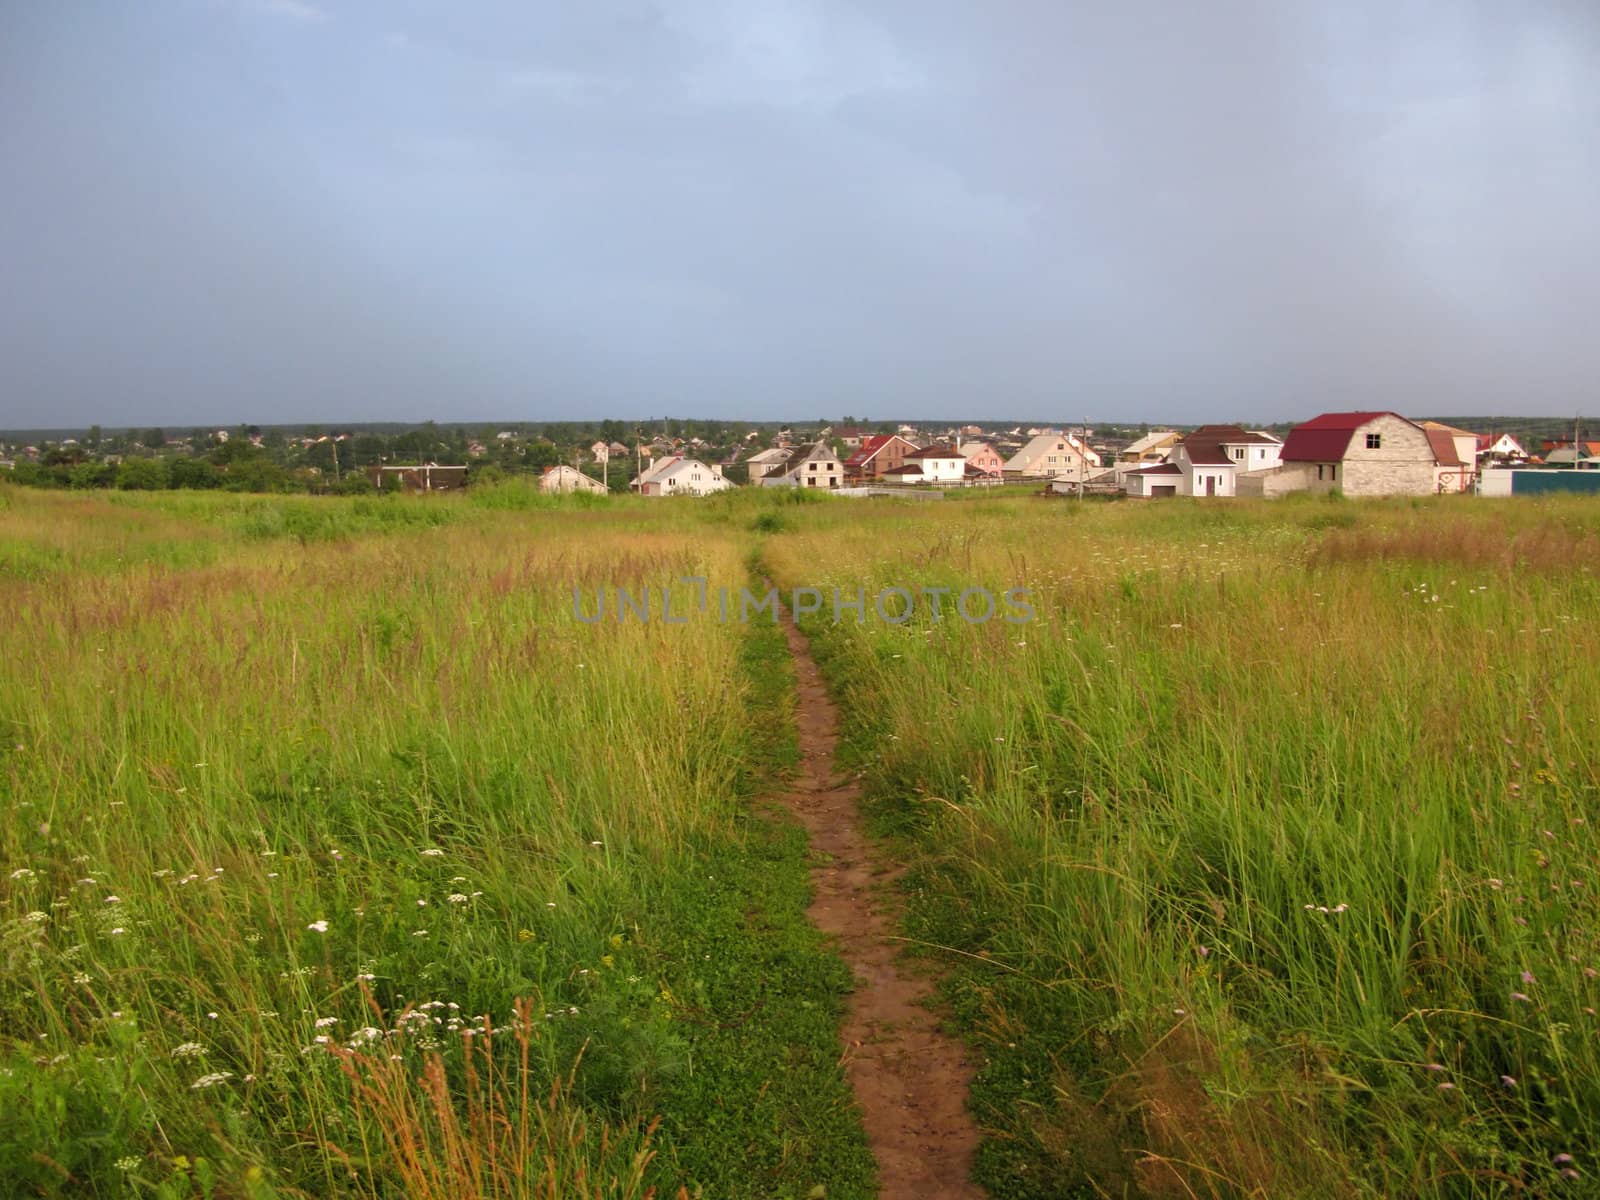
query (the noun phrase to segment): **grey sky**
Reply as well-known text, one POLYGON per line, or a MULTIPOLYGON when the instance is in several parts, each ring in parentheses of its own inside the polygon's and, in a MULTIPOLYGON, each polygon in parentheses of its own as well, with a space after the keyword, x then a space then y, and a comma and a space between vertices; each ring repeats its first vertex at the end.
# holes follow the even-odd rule
POLYGON ((677 415, 773 417, 1004 414, 1043 420, 1268 420, 1352 407, 1506 415, 1600 410, 1600 11, 1594 0, 1033 2, 700 0, 469 3, 440 0, 0 0, 0 426, 677 415))

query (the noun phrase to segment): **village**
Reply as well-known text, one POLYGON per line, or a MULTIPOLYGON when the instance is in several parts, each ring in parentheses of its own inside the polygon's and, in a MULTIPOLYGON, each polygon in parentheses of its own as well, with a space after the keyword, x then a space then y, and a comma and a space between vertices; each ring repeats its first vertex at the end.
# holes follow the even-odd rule
MULTIPOLYGON (((376 430, 288 432, 245 425, 167 437, 160 430, 0 441, 0 479, 46 487, 157 490, 179 488, 266 492, 445 492, 524 475, 546 493, 633 493, 645 497, 707 496, 738 486, 817 489, 848 497, 901 496, 935 498, 949 489, 1027 485, 1042 496, 1270 498, 1301 492, 1362 496, 1472 494, 1499 496, 1557 491, 1600 492, 1600 440, 1583 440, 1578 422, 1569 436, 1522 437, 1497 429, 1486 432, 1385 411, 1326 412, 1300 424, 1267 428, 1215 423, 1186 429, 1090 425, 1014 426, 823 423, 808 427, 662 420, 654 432, 610 420, 591 425, 446 431, 430 422, 393 435, 376 430)), ((1549 430, 1555 421, 1523 422, 1549 430)))
MULTIPOLYGON (((1045 494, 1159 497, 1276 497, 1295 492, 1339 493, 1352 496, 1480 494, 1495 495, 1551 490, 1600 490, 1600 473, 1572 475, 1600 468, 1600 442, 1545 442, 1541 455, 1530 455, 1512 434, 1475 432, 1432 421, 1413 421, 1392 412, 1337 412, 1323 414, 1292 428, 1286 438, 1236 425, 1207 424, 1188 431, 1158 430, 1125 442, 1096 438, 1093 427, 1015 429, 989 435, 980 425, 944 430, 932 441, 908 425, 891 434, 866 434, 854 427, 822 429, 815 441, 797 444, 788 436, 743 460, 751 486, 822 488, 847 496, 891 495, 905 490, 995 486, 1008 483, 1037 483, 1045 494)), ((709 461, 668 442, 650 446, 649 463, 630 480, 630 490, 647 496, 708 495, 731 487, 727 462, 709 461)), ((599 485, 568 466, 545 473, 555 490, 599 485)), ((614 448, 595 444, 597 458, 614 448)))

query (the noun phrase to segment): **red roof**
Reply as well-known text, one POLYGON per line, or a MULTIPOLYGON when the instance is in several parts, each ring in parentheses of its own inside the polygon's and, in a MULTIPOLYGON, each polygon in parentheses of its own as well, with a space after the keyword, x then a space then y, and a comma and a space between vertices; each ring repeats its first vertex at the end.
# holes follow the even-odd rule
POLYGON ((906 459, 921 458, 959 459, 964 457, 949 446, 935 445, 909 452, 904 456, 906 459))
POLYGON ((1194 430, 1180 440, 1190 461, 1198 465, 1237 465, 1237 461, 1228 454, 1225 447, 1237 445, 1275 444, 1275 439, 1260 434, 1249 432, 1236 425, 1205 425, 1194 430))
POLYGON ((1182 475, 1182 469, 1174 463, 1163 463, 1158 465, 1141 468, 1125 472, 1125 475, 1182 475))
POLYGON ((1344 458, 1352 437, 1359 428, 1380 417, 1399 415, 1390 412, 1370 411, 1322 414, 1294 428, 1284 446, 1281 456, 1283 461, 1318 462, 1339 462, 1344 458))
POLYGON ((856 450, 846 461, 845 466, 863 466, 869 461, 890 442, 901 436, 899 435, 873 435, 864 438, 856 450))
POLYGON ((1463 466, 1457 452, 1453 436, 1444 429, 1424 429, 1438 465, 1443 466, 1463 466))

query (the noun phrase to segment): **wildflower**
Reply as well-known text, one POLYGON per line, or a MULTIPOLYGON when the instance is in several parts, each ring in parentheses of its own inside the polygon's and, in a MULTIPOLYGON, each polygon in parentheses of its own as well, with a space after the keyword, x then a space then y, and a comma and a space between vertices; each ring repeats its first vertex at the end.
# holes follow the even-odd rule
POLYGON ((1454 1090, 1455 1085, 1448 1080, 1437 1085, 1437 1090, 1442 1092, 1447 1091, 1454 1090))
POLYGON ((219 1015, 216 1011, 211 1011, 206 1014, 208 1019, 213 1020, 219 1019, 219 1015))
POLYGON ((91 979, 89 975, 82 972, 74 973, 73 980, 75 984, 86 985, 90 983, 91 979))
POLYGON ((118 926, 120 927, 114 927, 109 930, 109 934, 114 936, 126 934, 126 928, 118 926))
POLYGON ((48 914, 44 912, 35 910, 26 913, 24 919, 31 923, 43 923, 49 919, 48 914))
POLYGON ((1496 878, 1490 878, 1488 881, 1489 885, 1495 890, 1499 890, 1503 888, 1503 880, 1496 878))
POLYGON ((1425 1065, 1424 1069, 1433 1072, 1442 1072, 1446 1070, 1444 1065, 1436 1062, 1432 1062, 1425 1065))
POLYGON ((1528 970, 1521 971, 1521 981, 1525 984, 1532 984, 1536 982, 1534 974, 1528 970))
POLYGON ((427 905, 427 900, 423 898, 419 898, 416 902, 418 907, 423 907, 427 905))
POLYGON ((1553 1165, 1571 1165, 1574 1161, 1573 1156, 1568 1153, 1561 1153, 1553 1157, 1552 1161, 1553 1165))
POLYGON ((115 1160, 114 1166, 119 1170, 125 1172, 130 1172, 137 1169, 141 1164, 142 1160, 139 1156, 128 1155, 115 1160))
POLYGON ((10 879, 15 880, 20 880, 33 877, 35 873, 30 868, 22 867, 10 873, 10 879))
POLYGON ((603 841, 595 840, 590 842, 591 847, 595 847, 597 848, 603 846, 603 841))
POLYGON ((423 856, 434 857, 444 856, 444 849, 436 847, 429 847, 422 850, 421 853, 423 856))
POLYGON ((425 930, 415 930, 412 934, 413 937, 424 938, 429 936, 429 931, 425 930))
POLYGON ((206 1051, 202 1044, 195 1042, 185 1042, 173 1048, 169 1055, 174 1058, 182 1058, 202 1056, 206 1051))
POLYGON ((1512 1000, 1524 1003, 1531 1003, 1530 997, 1523 993, 1514 991, 1510 994, 1512 1000))
POLYGON ((202 1090, 222 1083, 233 1077, 233 1073, 229 1071, 221 1071, 204 1075, 195 1080, 190 1086, 192 1090, 202 1090))
POLYGON ((323 933, 327 932, 330 923, 325 919, 320 919, 307 925, 307 929, 314 932, 323 933))
POLYGON ((452 893, 447 898, 448 902, 452 904, 465 904, 469 902, 469 898, 465 895, 460 893, 452 893))
POLYGON ((329 1027, 337 1023, 338 1017, 324 1017, 317 1019, 314 1023, 314 1028, 324 1028, 329 1027))
POLYGON ((1500 1081, 1503 1086, 1509 1089, 1514 1089, 1517 1084, 1516 1078, 1505 1074, 1500 1076, 1500 1081))
POLYGON ((1211 951, 1207 946, 1202 945, 1197 947, 1199 955, 1203 958, 1209 958, 1211 951))

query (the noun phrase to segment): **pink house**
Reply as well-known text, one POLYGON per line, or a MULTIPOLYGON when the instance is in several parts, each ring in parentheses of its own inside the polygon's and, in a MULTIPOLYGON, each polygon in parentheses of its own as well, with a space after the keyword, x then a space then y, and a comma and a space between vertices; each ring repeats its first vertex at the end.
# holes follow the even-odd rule
POLYGON ((1004 460, 994 448, 986 442, 974 441, 957 445, 958 452, 966 459, 969 477, 976 475, 1002 479, 1004 470, 1004 460))

